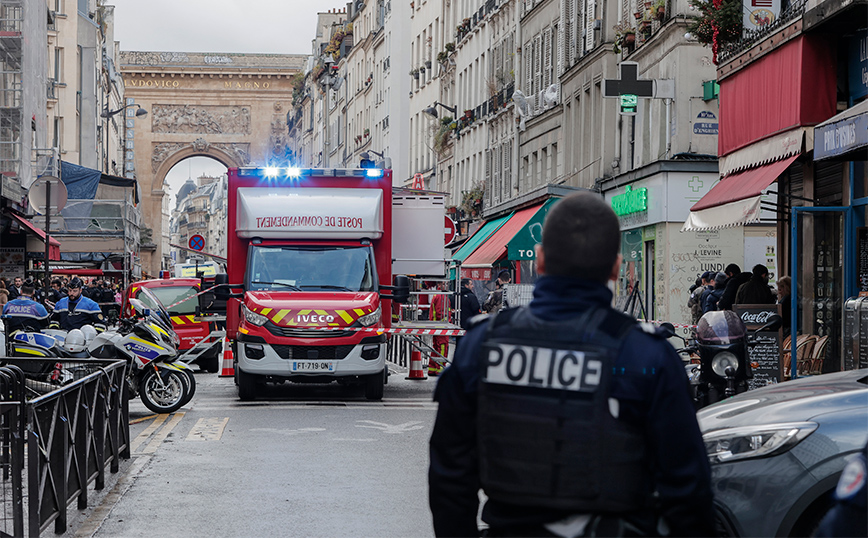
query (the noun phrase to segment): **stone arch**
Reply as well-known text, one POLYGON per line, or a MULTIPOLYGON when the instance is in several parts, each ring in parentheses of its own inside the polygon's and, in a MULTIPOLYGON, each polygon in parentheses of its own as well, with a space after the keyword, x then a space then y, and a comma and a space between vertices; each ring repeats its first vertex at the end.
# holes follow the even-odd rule
POLYGON ((163 183, 169 171, 176 165, 187 158, 196 157, 206 157, 211 158, 219 162, 228 168, 235 167, 240 167, 247 164, 241 156, 231 154, 224 148, 215 147, 210 145, 204 147, 198 147, 194 144, 184 145, 170 153, 160 163, 154 162, 156 166, 154 171, 153 180, 153 187, 160 187, 163 183))

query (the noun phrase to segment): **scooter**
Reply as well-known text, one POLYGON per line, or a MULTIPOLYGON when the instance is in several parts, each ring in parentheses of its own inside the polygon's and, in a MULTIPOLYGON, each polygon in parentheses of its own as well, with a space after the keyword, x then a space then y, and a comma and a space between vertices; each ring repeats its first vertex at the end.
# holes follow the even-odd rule
POLYGON ((686 347, 676 350, 680 354, 698 353, 700 360, 699 364, 689 364, 685 366, 690 382, 692 396, 697 410, 704 407, 748 390, 748 382, 753 376, 749 355, 749 348, 757 344, 756 334, 763 331, 777 330, 783 321, 779 315, 772 315, 764 325, 749 333, 741 319, 732 310, 706 312, 700 319, 696 327, 695 342, 691 344, 685 339, 677 335, 671 324, 662 324, 671 336, 677 336, 685 341, 686 347))
POLYGON ((147 408, 156 413, 170 413, 176 411, 191 400, 195 392, 195 379, 186 365, 176 361, 178 337, 154 312, 135 298, 130 301, 136 311, 133 318, 121 320, 118 328, 98 334, 88 346, 88 353, 95 358, 126 358, 129 365, 127 380, 130 398, 139 397, 147 408))

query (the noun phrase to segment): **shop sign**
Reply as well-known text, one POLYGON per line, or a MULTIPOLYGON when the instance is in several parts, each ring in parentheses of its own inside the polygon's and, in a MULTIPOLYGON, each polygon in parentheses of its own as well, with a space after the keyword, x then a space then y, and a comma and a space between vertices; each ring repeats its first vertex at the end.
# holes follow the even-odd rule
POLYGON ((8 279, 19 277, 24 278, 25 274, 25 248, 0 248, 0 277, 5 277, 8 279))
POLYGON ((780 14, 780 0, 744 0, 743 19, 743 27, 745 32, 756 30, 767 26, 776 21, 780 14))
MULTIPOLYGON (((774 331, 763 331, 755 334, 754 340, 755 344, 747 347, 753 375, 749 382, 749 389, 759 388, 767 385, 779 383, 782 379, 781 351, 782 347, 782 329, 774 331)), ((772 305, 734 305, 733 310, 744 323, 748 331, 753 331, 765 324, 772 315, 781 315, 781 305, 776 304, 772 305)))
POLYGON ((491 279, 491 274, 492 270, 489 268, 461 268, 461 274, 462 278, 468 278, 473 280, 490 281, 491 279))
POLYGON ((841 155, 848 152, 868 145, 868 114, 863 113, 837 122, 814 129, 814 161, 841 155))
POLYGON ((3 175, 0 181, 0 191, 2 191, 2 196, 15 202, 19 204, 24 196, 24 192, 20 184, 16 178, 3 175))
POLYGON ((697 116, 696 121, 693 125, 693 130, 694 134, 703 135, 718 135, 719 131, 719 125, 717 117, 713 112, 707 111, 702 111, 697 116))
POLYGON ((647 188, 644 187, 634 190, 632 186, 628 185, 625 190, 624 194, 613 197, 611 202, 614 212, 619 216, 623 216, 645 211, 647 211, 647 188))
POLYGON ((848 66, 849 79, 850 99, 854 100, 862 97, 868 95, 868 30, 862 30, 850 39, 848 66))

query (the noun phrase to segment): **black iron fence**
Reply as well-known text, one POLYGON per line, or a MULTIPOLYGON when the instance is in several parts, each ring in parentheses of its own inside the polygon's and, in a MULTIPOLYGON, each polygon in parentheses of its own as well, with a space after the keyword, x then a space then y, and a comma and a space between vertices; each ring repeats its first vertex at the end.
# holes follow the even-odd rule
POLYGON ((55 533, 65 533, 68 523, 67 507, 75 500, 79 509, 88 507, 88 488, 91 484, 98 490, 105 488, 105 471, 118 472, 120 458, 130 458, 129 412, 125 380, 126 362, 94 359, 70 361, 64 359, 10 358, 1 359, 4 366, 0 367, 0 467, 2 471, 0 496, 4 511, 0 516, 0 536, 38 536, 53 523, 55 533), (66 379, 66 385, 57 388, 58 379, 66 379), (32 372, 49 372, 46 376, 35 376, 32 372))

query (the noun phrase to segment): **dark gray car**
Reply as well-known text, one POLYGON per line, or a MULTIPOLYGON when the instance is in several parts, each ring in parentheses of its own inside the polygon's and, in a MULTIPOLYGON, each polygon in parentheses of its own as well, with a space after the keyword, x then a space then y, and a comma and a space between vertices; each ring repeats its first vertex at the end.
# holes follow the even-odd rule
POLYGON ((747 392, 700 410, 698 416, 712 467, 712 479, 719 536, 809 536, 831 505, 831 494, 848 459, 868 443, 868 369, 803 378, 747 392))

